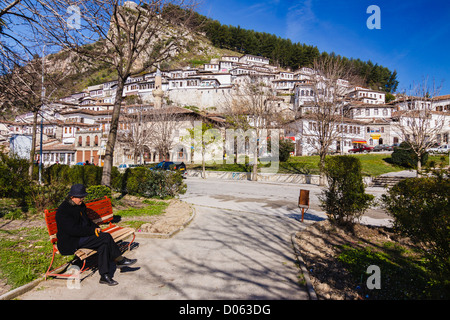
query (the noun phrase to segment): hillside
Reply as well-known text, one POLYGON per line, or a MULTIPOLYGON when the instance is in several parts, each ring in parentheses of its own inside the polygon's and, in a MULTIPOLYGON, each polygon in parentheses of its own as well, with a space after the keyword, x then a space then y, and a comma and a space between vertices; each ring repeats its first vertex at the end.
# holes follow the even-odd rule
MULTIPOLYGON (((294 43, 290 40, 281 38, 275 35, 243 29, 239 27, 223 25, 216 21, 196 13, 194 18, 189 23, 189 28, 197 30, 185 41, 186 49, 173 59, 164 62, 160 67, 164 70, 186 67, 197 67, 209 62, 213 58, 219 58, 224 55, 239 55, 248 54, 264 56, 270 59, 271 63, 285 69, 295 70, 302 67, 310 67, 315 59, 324 56, 330 56, 341 60, 358 75, 364 80, 366 86, 377 90, 381 90, 391 93, 395 92, 398 84, 396 71, 392 71, 384 67, 370 61, 365 62, 357 59, 342 57, 333 53, 320 52, 316 47, 298 43, 294 43)), ((62 51, 47 57, 47 65, 49 73, 56 73, 64 75, 61 87, 56 96, 60 97, 80 91, 88 86, 98 84, 115 79, 116 75, 115 71, 106 65, 93 61, 88 63, 79 61, 74 54, 62 51)), ((88 46, 96 46, 95 43, 88 46)))
MULTIPOLYGON (((88 63, 80 61, 74 54, 66 51, 60 52, 47 56, 47 72, 52 73, 64 74, 65 76, 61 84, 61 88, 55 96, 62 97, 66 95, 81 91, 88 86, 99 84, 115 79, 117 73, 111 67, 94 62, 88 63)), ((203 33, 195 33, 187 43, 186 49, 177 56, 172 59, 167 61, 160 65, 161 69, 165 70, 189 67, 198 67, 208 62, 212 59, 221 57, 225 55, 241 55, 240 53, 224 48, 219 48, 213 45, 209 39, 203 33)))

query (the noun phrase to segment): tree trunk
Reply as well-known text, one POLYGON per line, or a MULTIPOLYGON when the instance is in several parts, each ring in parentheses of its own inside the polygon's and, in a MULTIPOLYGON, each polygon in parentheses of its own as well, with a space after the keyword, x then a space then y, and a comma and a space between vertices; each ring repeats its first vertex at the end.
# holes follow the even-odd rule
POLYGON ((253 154, 254 152, 254 160, 252 174, 252 181, 257 181, 258 165, 258 139, 255 144, 255 148, 253 154))
MULTIPOLYGON (((206 167, 205 156, 205 147, 202 143, 202 178, 205 179, 206 179, 206 172, 205 165, 206 167)), ((203 137, 202 138, 203 140, 203 137)))
POLYGON ((121 108, 122 97, 124 86, 125 79, 118 77, 118 84, 114 106, 111 120, 110 129, 106 146, 104 164, 103 168, 101 184, 106 186, 111 187, 111 175, 113 164, 115 143, 116 141, 118 127, 121 108))
MULTIPOLYGON (((37 122, 38 110, 37 110, 33 112, 33 121, 32 136, 32 140, 30 154, 29 163, 30 161, 29 172, 30 179, 32 179, 34 164, 34 160, 36 145, 37 126, 37 122)), ((39 160, 42 161, 42 159, 39 160)))
POLYGON ((254 159, 252 171, 252 181, 257 181, 258 165, 258 147, 259 139, 260 135, 259 128, 256 128, 256 134, 254 147, 253 154, 253 159, 254 159))
POLYGON ((320 155, 319 170, 319 186, 325 186, 326 177, 324 173, 325 161, 326 154, 325 153, 321 153, 320 155))
POLYGON ((420 177, 421 173, 421 157, 420 155, 418 156, 417 167, 416 176, 419 177, 420 177))

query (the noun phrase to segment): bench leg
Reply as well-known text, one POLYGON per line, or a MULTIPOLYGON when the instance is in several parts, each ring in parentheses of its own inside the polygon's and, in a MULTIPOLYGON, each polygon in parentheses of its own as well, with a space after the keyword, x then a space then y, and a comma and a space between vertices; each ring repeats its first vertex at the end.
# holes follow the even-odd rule
POLYGON ((47 280, 47 276, 50 274, 50 270, 52 266, 55 256, 55 255, 58 250, 55 245, 53 245, 53 249, 52 258, 50 265, 45 275, 45 280, 47 280))
MULTIPOLYGON (((73 273, 66 274, 60 273, 54 273, 54 271, 59 268, 57 268, 53 270, 51 270, 51 268, 53 264, 56 252, 58 251, 57 247, 54 245, 53 244, 53 248, 52 259, 50 265, 46 273, 45 274, 45 278, 44 278, 46 281, 48 276, 60 277, 69 278, 73 276, 73 273)), ((88 268, 85 269, 86 265, 86 259, 83 259, 83 263, 80 269, 80 274, 88 270, 90 269, 88 268)))
POLYGON ((129 243, 128 247, 128 251, 131 251, 131 245, 134 241, 135 239, 135 235, 133 232, 133 238, 129 243))

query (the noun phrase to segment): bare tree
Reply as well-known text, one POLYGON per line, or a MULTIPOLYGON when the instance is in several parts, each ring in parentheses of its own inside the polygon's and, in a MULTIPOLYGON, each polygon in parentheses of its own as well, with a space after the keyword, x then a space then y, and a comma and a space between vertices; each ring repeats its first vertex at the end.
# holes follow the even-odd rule
POLYGON ((194 4, 181 0, 142 0, 137 2, 114 0, 48 0, 51 6, 43 6, 38 14, 42 17, 43 28, 49 36, 49 40, 65 49, 75 53, 87 65, 105 65, 115 69, 118 81, 108 140, 106 145, 105 158, 102 179, 102 184, 110 185, 114 149, 117 136, 119 119, 123 97, 124 84, 131 74, 150 70, 158 64, 179 53, 187 45, 185 39, 190 30, 184 27, 189 21, 192 15, 194 4))
POLYGON ((178 108, 170 107, 163 107, 165 108, 152 110, 149 126, 150 141, 149 145, 155 149, 160 159, 166 160, 168 155, 169 155, 175 144, 176 133, 180 128, 180 121, 182 120, 182 116, 179 112, 178 108))
POLYGON ((46 73, 45 66, 45 62, 36 55, 27 62, 21 60, 19 56, 15 57, 19 60, 6 59, 2 61, 2 66, 4 70, 4 74, 0 77, 1 104, 2 108, 12 110, 16 113, 19 112, 29 112, 33 114, 32 133, 32 141, 29 160, 30 164, 29 175, 32 176, 37 136, 37 132, 38 118, 40 114, 42 121, 45 116, 43 108, 46 105, 49 112, 52 96, 56 89, 60 87, 60 83, 65 75, 50 75, 46 73))
POLYGON ((151 131, 150 118, 147 112, 139 110, 136 112, 122 115, 120 119, 121 128, 119 130, 119 134, 118 141, 122 146, 124 148, 128 149, 133 150, 133 156, 135 164, 142 161, 142 157, 144 153, 145 147, 151 143, 152 132, 151 131))
POLYGON ((348 69, 341 60, 335 57, 322 57, 314 61, 314 73, 310 75, 309 86, 311 90, 309 103, 303 107, 308 111, 302 111, 299 118, 301 123, 307 119, 311 125, 307 128, 303 130, 303 134, 307 134, 311 137, 310 142, 310 146, 316 150, 320 158, 320 163, 319 168, 321 173, 320 184, 323 185, 325 181, 323 174, 325 159, 333 143, 340 140, 341 134, 339 129, 342 121, 343 108, 344 104, 344 97, 347 92, 349 83, 352 82, 353 75, 352 70, 348 69))
POLYGON ((267 130, 271 128, 279 128, 283 119, 277 111, 276 91, 273 88, 268 78, 258 75, 249 75, 247 79, 244 83, 237 85, 227 100, 226 112, 229 125, 233 128, 247 132, 249 128, 251 133, 248 137, 248 144, 245 141, 237 142, 237 146, 238 158, 240 153, 244 153, 247 145, 249 150, 252 155, 252 180, 257 181, 259 150, 267 150, 267 140, 263 138, 267 137, 267 130))
POLYGON ((437 112, 433 108, 432 98, 438 96, 441 88, 436 86, 435 82, 429 83, 428 78, 424 78, 421 83, 413 85, 408 93, 403 96, 403 103, 399 103, 399 109, 394 113, 392 126, 393 130, 403 141, 407 142, 411 149, 417 157, 417 175, 420 174, 422 166, 421 159, 431 145, 435 143, 438 135, 441 134, 445 123, 445 114, 441 112, 437 112))

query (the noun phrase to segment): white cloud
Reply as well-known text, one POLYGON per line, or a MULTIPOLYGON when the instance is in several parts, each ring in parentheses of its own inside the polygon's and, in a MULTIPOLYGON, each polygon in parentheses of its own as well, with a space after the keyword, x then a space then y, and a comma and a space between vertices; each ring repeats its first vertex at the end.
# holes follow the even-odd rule
POLYGON ((312 31, 317 27, 318 21, 316 16, 313 11, 313 7, 312 0, 305 0, 307 1, 300 2, 290 7, 287 14, 286 18, 287 20, 286 37, 292 39, 301 39, 301 42, 307 42, 312 31))

